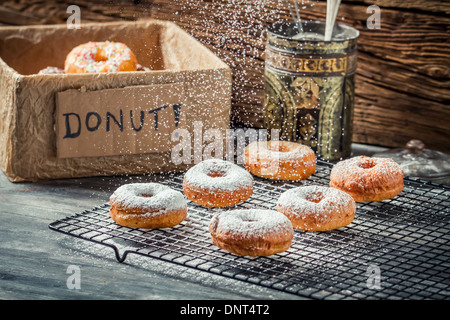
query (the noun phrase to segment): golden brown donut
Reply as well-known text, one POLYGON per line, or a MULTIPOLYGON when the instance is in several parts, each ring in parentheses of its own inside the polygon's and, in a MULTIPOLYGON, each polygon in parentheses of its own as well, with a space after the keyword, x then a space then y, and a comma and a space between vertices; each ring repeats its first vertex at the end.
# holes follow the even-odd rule
POLYGON ((295 142, 281 141, 256 141, 251 143, 244 149, 243 156, 244 165, 248 171, 257 176, 269 179, 278 180, 291 180, 295 181, 307 179, 316 172, 316 160, 314 151, 307 146, 295 142))
POLYGON ((380 201, 392 198, 396 196, 403 190, 404 184, 404 173, 400 166, 392 159, 384 158, 373 158, 365 156, 359 156, 338 162, 332 169, 330 176, 330 186, 344 191, 352 196, 356 202, 361 202, 380 201))
POLYGON ((137 71, 137 60, 131 49, 124 44, 119 42, 114 42, 106 41, 104 42, 90 42, 79 45, 71 50, 71 51, 67 56, 65 62, 64 71, 67 73, 94 73, 107 72, 130 71, 137 71))
POLYGON ((282 214, 274 210, 252 209, 243 209, 219 212, 212 218, 209 226, 212 242, 218 247, 234 254, 244 256, 267 256, 286 251, 291 245, 294 233, 291 222, 282 214))
POLYGON ((208 159, 197 164, 188 170, 184 176, 183 187, 184 192, 187 198, 200 205, 206 207, 228 207, 246 201, 253 193, 253 177, 244 169, 233 163, 219 159, 208 159))
POLYGON ((352 197, 340 190, 323 186, 302 186, 286 190, 280 197, 277 203, 277 210, 287 216, 295 229, 309 231, 328 231, 346 226, 353 221, 356 209, 356 204, 352 197))
POLYGON ((164 185, 156 183, 130 183, 119 187, 110 197, 110 213, 111 217, 117 224, 128 227, 151 229, 172 227, 182 222, 187 217, 187 203, 183 194, 164 185))

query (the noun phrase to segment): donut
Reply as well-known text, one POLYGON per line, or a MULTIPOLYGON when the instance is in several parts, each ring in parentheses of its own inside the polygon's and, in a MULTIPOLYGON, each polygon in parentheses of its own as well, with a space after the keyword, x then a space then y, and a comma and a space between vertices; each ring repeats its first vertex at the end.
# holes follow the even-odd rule
POLYGON ((356 202, 360 202, 381 201, 395 197, 403 190, 404 184, 404 173, 400 166, 394 160, 387 158, 376 158, 364 156, 359 156, 343 160, 334 165, 330 174, 330 186, 344 191, 352 196, 356 202))
POLYGON ((123 185, 116 189, 110 197, 110 216, 117 224, 128 227, 148 229, 165 228, 172 227, 182 222, 187 216, 187 201, 181 192, 174 190, 167 186, 157 183, 132 183, 123 185))
POLYGON ((204 207, 228 207, 246 201, 253 193, 253 178, 250 173, 243 168, 231 162, 219 159, 209 159, 201 162, 190 168, 185 174, 183 182, 183 189, 186 197, 195 203, 204 207))
POLYGON ((356 209, 356 204, 352 197, 343 191, 325 186, 311 186, 302 186, 293 188, 286 191, 281 194, 277 202, 277 211, 285 215, 291 222, 294 229, 308 231, 327 231, 340 228, 349 224, 353 221, 356 209))
POLYGON ((211 220, 209 226, 209 230, 212 242, 218 247, 236 255, 245 256, 267 256, 286 251, 291 245, 294 232, 291 222, 282 214, 274 210, 258 209, 241 209, 218 212, 211 220))
POLYGON ((290 180, 295 181, 307 179, 316 172, 316 160, 314 151, 310 147, 295 142, 283 141, 256 141, 251 143, 244 149, 243 156, 243 161, 247 170, 256 176, 274 180, 290 180))
POLYGON ((104 42, 90 42, 79 45, 71 50, 67 56, 65 61, 64 70, 67 73, 93 73, 108 72, 131 71, 137 71, 137 61, 135 56, 131 49, 124 44, 119 42, 112 42, 106 41, 104 42))

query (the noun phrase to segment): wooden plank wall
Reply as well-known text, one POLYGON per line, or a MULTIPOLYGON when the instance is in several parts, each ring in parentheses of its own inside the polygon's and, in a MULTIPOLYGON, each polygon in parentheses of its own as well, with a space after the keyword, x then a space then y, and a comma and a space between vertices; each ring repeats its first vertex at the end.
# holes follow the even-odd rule
MULTIPOLYGON (((450 2, 438 0, 413 0, 409 1, 395 0, 343 0, 337 19, 340 23, 351 25, 360 31, 353 141, 391 147, 402 146, 411 138, 423 139, 427 147, 450 153, 450 2), (368 29, 366 22, 371 14, 366 11, 369 5, 378 5, 381 10, 381 29, 368 29)), ((233 70, 233 103, 232 122, 239 126, 262 127, 262 103, 264 88, 263 70, 264 66, 265 29, 269 24, 279 20, 290 19, 289 11, 283 0, 195 0, 97 1, 75 0, 70 2, 81 7, 81 22, 97 22, 121 19, 130 20, 150 18, 165 19, 175 22, 203 43, 228 64, 233 70)), ((5 1, 0 4, 0 25, 19 25, 64 23, 69 15, 65 12, 69 2, 56 1, 23 0, 19 1, 5 1)), ((326 1, 299 0, 303 20, 325 20, 326 1)))

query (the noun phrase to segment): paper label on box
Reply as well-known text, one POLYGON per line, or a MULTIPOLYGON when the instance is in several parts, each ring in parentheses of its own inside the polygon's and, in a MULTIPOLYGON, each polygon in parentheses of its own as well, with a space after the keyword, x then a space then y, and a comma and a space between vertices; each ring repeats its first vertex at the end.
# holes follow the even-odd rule
POLYGON ((153 153, 170 151, 172 147, 171 133, 176 129, 184 127, 186 102, 183 83, 171 83, 128 87, 93 91, 86 91, 73 89, 57 93, 56 108, 57 158, 112 156, 116 155, 153 153))

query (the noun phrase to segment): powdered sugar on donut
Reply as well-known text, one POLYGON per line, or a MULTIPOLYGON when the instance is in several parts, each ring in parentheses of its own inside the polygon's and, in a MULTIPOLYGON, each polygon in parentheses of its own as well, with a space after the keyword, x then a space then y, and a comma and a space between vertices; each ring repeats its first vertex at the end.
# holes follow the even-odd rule
POLYGON ((358 156, 338 162, 333 168, 333 174, 348 175, 349 173, 353 173, 357 172, 359 175, 363 175, 370 172, 370 173, 381 176, 382 175, 393 175, 404 174, 401 168, 394 160, 387 158, 373 158, 365 156, 358 156))
POLYGON ((168 211, 181 210, 187 208, 187 202, 184 196, 181 192, 174 190, 167 186, 157 183, 132 183, 130 184, 122 185, 111 195, 110 200, 124 208, 138 208, 143 211, 147 210, 153 214, 164 213, 168 211))
POLYGON ((201 162, 189 169, 186 173, 184 178, 186 182, 195 187, 201 188, 202 189, 230 191, 246 187, 244 188, 253 187, 253 178, 249 172, 237 165, 230 162, 219 159, 209 159, 201 162))
MULTIPOLYGON (((252 158, 257 159, 259 154, 260 158, 261 157, 283 161, 295 160, 302 159, 309 155, 313 152, 310 148, 304 145, 297 143, 289 143, 289 150, 280 150, 280 141, 258 141, 248 145, 249 155, 250 159, 252 158)), ((287 141, 283 143, 288 144, 287 141)))
POLYGON ((403 171, 397 163, 391 159, 387 158, 373 158, 365 156, 358 156, 338 162, 333 168, 330 175, 330 180, 343 181, 351 185, 358 184, 361 190, 366 189, 369 184, 373 184, 375 182, 373 177, 378 177, 380 184, 384 181, 388 181, 392 179, 397 180, 396 178, 403 179, 404 175, 403 171))
POLYGON ((322 186, 312 186, 304 186, 293 188, 282 193, 277 203, 277 207, 288 208, 292 210, 293 212, 298 211, 302 213, 308 212, 309 214, 316 215, 325 215, 334 210, 345 211, 354 201, 352 197, 343 191, 333 188, 322 186))
POLYGON ((283 214, 273 210, 257 209, 243 209, 241 210, 234 210, 221 212, 216 215, 213 219, 217 225, 215 230, 216 234, 223 233, 227 233, 239 236, 245 238, 262 238, 268 234, 274 234, 293 233, 293 228, 289 219, 283 214))

